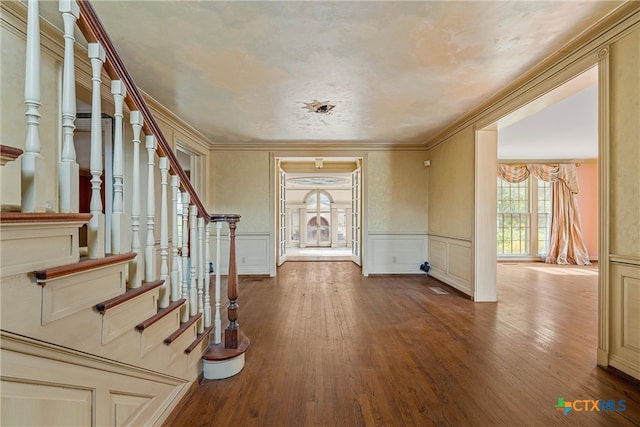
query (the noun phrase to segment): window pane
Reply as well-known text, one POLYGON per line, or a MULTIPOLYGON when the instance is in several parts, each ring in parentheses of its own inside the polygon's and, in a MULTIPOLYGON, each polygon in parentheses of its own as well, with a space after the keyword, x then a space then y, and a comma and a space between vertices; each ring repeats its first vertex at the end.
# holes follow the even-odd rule
POLYGON ((317 208, 317 193, 316 193, 309 195, 309 197, 307 199, 307 205, 309 210, 316 210, 317 208))
POLYGON ((551 183, 539 180, 538 181, 538 225, 537 236, 538 242, 538 255, 542 256, 546 256, 548 250, 549 232, 549 222, 551 210, 551 183))
POLYGON ((529 250, 529 230, 530 225, 529 216, 529 207, 530 181, 528 179, 520 183, 509 183, 499 178, 497 182, 497 194, 498 198, 497 211, 497 244, 498 254, 528 254, 529 250))
POLYGON ((346 210, 344 209, 338 209, 337 212, 337 240, 340 241, 345 241, 346 239, 346 210))
POLYGON ((291 212, 291 217, 290 215, 291 221, 290 227, 291 233, 291 240, 294 241, 299 241, 300 221, 300 213, 299 209, 293 209, 291 212))
POLYGON ((330 200, 326 194, 322 193, 320 193, 320 204, 319 209, 322 211, 329 211, 330 209, 330 200))

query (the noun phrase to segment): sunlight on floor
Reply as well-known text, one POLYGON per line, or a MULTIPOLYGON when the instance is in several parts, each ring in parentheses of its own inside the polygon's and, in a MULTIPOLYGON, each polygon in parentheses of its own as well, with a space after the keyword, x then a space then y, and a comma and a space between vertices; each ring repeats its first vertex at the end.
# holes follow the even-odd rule
POLYGON ((546 266, 544 267, 524 266, 526 268, 538 271, 544 273, 556 275, 581 275, 598 276, 598 270, 590 268, 589 269, 572 266, 562 267, 550 267, 546 266))
POLYGON ((287 260, 294 261, 346 261, 352 259, 352 249, 346 247, 342 248, 320 247, 313 247, 299 248, 289 247, 286 252, 287 260))

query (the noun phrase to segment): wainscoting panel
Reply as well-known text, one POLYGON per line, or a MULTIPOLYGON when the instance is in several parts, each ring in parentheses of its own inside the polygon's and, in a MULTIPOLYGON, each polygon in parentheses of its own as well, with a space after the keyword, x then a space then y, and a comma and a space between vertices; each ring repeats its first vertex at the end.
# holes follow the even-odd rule
MULTIPOLYGON (((269 246, 271 241, 269 233, 236 233, 236 262, 238 274, 249 274, 266 275, 270 274, 269 251, 269 246)), ((224 276, 228 273, 229 257, 229 242, 228 235, 221 235, 220 248, 221 248, 220 271, 224 276)), ((212 247, 212 260, 215 266, 215 234, 212 233, 211 243, 212 247)))
POLYGON ((62 384, 48 384, 36 381, 32 382, 10 379, 2 381, 2 425, 37 426, 91 426, 93 418, 94 394, 93 390, 73 387, 62 384))
POLYGON ((640 265, 636 265, 612 262, 610 266, 610 305, 611 321, 610 346, 610 365, 636 378, 640 378, 640 265))
POLYGON ((472 281, 472 249, 470 240, 460 239, 434 235, 429 235, 429 262, 431 267, 429 275, 457 289, 470 296, 473 296, 472 281))
POLYGON ((424 234, 400 234, 370 233, 368 237, 368 247, 365 254, 369 259, 369 274, 423 274, 419 267, 423 263, 427 260, 427 236, 424 234))
POLYGON ((85 426, 108 425, 159 425, 189 388, 190 382, 178 378, 123 364, 67 349, 38 342, 2 332, 2 348, 0 353, 2 364, 1 425, 22 426, 63 426, 80 425, 85 426))

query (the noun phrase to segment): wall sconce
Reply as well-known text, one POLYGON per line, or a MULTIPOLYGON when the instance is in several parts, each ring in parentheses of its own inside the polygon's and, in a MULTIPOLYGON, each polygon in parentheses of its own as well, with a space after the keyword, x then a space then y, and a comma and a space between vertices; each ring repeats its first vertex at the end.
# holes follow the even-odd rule
POLYGON ((316 158, 315 161, 315 167, 318 168, 323 168, 323 159, 321 158, 316 158))

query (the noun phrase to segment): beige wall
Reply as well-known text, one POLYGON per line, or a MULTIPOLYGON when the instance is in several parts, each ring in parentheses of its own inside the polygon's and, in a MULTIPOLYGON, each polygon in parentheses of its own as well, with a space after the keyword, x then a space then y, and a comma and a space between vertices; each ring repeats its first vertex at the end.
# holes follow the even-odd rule
POLYGON ((367 192, 364 201, 367 205, 366 216, 369 232, 383 231, 388 232, 427 232, 427 168, 423 165, 427 157, 426 152, 421 151, 399 152, 375 152, 368 153, 368 162, 364 171, 364 184, 367 192))
POLYGON ((612 254, 636 257, 640 257, 640 195, 640 50, 640 28, 610 46, 610 71, 611 75, 610 98, 610 210, 610 250, 612 254))
POLYGON ((601 316, 601 325, 606 328, 601 335, 598 361, 602 364, 608 364, 640 380, 640 238, 640 125, 640 30, 637 22, 634 31, 610 45, 610 67, 610 159, 609 163, 610 179, 608 196, 609 206, 610 250, 605 292, 607 305, 601 306, 608 310, 608 317, 601 316))
POLYGON ((468 239, 473 238, 474 210, 474 178, 475 136, 472 127, 467 127, 442 143, 428 153, 431 163, 429 169, 429 210, 428 214, 430 234, 468 239))
POLYGON ((245 151, 212 151, 210 155, 210 164, 211 178, 209 193, 214 203, 208 211, 213 214, 232 213, 239 214, 243 217, 238 225, 238 233, 247 232, 267 232, 271 231, 269 196, 270 172, 269 168, 270 162, 269 152, 245 151))

